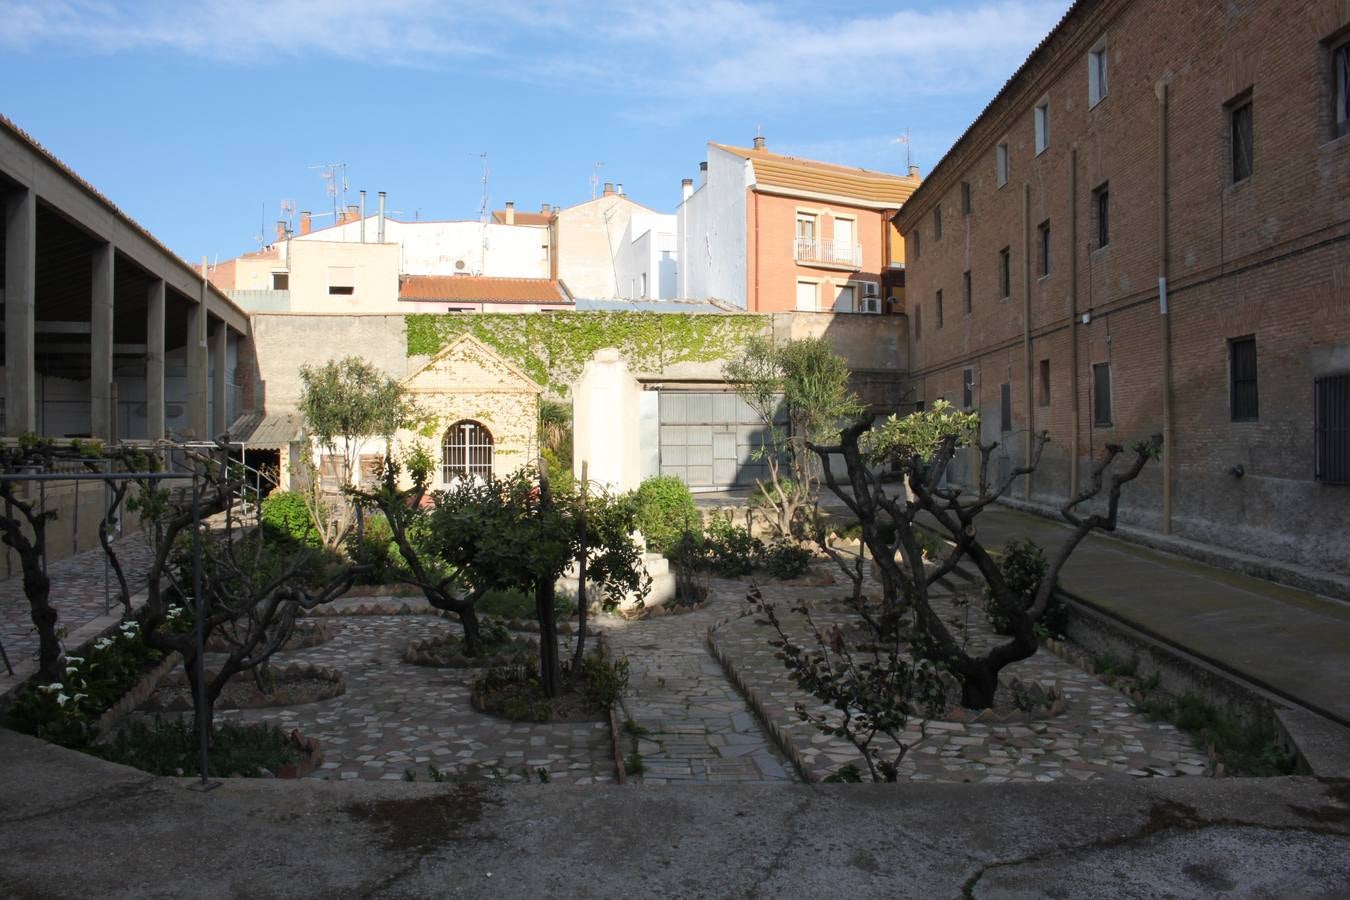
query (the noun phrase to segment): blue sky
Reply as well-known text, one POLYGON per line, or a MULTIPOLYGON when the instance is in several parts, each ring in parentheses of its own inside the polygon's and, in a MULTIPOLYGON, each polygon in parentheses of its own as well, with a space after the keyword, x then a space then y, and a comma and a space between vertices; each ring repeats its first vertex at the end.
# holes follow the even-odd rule
POLYGON ((284 199, 317 214, 333 208, 318 164, 345 162, 350 203, 361 189, 389 192, 389 208, 401 218, 477 219, 482 199, 482 153, 487 153, 489 206, 570 205, 591 197, 591 175, 622 184, 630 198, 664 212, 674 211, 682 177, 695 177, 708 140, 747 145, 760 128, 772 151, 902 173, 907 148, 896 139, 909 128, 911 153, 925 175, 1067 8, 1069 0, 953 0, 898 3, 711 0, 666 3, 505 0, 479 4, 434 0, 0 0, 0 110, 186 259, 227 258, 256 248, 259 229, 269 239, 284 199))

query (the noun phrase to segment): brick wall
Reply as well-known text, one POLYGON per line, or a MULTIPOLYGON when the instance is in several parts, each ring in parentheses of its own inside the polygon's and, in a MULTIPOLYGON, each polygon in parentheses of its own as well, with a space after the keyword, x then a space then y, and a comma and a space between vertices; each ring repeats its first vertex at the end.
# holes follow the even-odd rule
MULTIPOLYGON (((908 244, 906 305, 911 321, 922 306, 923 334, 910 342, 915 398, 962 401, 962 369, 972 368, 985 437, 1003 440, 1004 466, 1023 458, 1027 430, 1047 429, 1053 441, 1031 486, 1031 499, 1058 503, 1068 491, 1076 446, 1080 479, 1107 442, 1127 442, 1164 429, 1164 372, 1172 373, 1171 532, 1181 536, 1317 569, 1350 573, 1350 488, 1313 481, 1313 378, 1350 369, 1350 136, 1333 141, 1328 48, 1350 29, 1350 5, 1319 0, 1229 3, 1110 0, 1080 3, 910 200, 898 218, 908 244), (1232 422, 1229 377, 1230 339, 1256 337, 1259 413, 1256 421, 1232 422), (1251 91, 1255 164, 1250 177, 1233 184, 1230 150, 1231 100, 1251 91), (1113 407, 1110 424, 1093 424, 1092 365, 1110 363, 1113 407), (1089 106, 1088 55, 1105 47, 1109 90, 1098 104, 1089 106), (1166 355, 1157 289, 1166 250, 1172 351, 1166 355), (1160 238, 1162 88, 1166 87, 1166 241, 1160 238), (1095 190, 1109 189, 1109 243, 1098 247, 1095 190), (1036 153, 1033 109, 1045 103, 1050 111, 1049 146, 1036 153), (1012 386, 1012 432, 1000 434, 1000 389, 1012 386), (1049 222, 1051 271, 1041 274, 1038 228, 1049 222), (998 251, 1007 247, 1011 257, 1011 291, 1002 298, 998 251), (1010 170, 1006 185, 996 184, 996 146, 1008 146, 1010 170), (1050 361, 1050 403, 1040 405, 1040 360, 1050 361), (963 272, 971 271, 971 315, 963 314, 963 272), (973 213, 962 212, 962 181, 971 184, 973 213), (933 208, 942 205, 943 236, 934 239, 933 208), (943 291, 942 326, 936 310, 937 290, 943 291)), ((1122 517, 1142 527, 1163 529, 1163 468, 1153 465, 1127 495, 1122 517)))

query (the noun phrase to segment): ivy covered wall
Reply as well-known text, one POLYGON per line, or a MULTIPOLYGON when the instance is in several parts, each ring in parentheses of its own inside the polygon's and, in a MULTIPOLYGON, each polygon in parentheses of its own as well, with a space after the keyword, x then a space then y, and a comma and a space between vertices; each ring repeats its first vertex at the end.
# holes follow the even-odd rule
POLYGON ((771 315, 664 314, 647 312, 599 311, 534 314, 488 313, 450 314, 415 314, 406 316, 407 356, 433 355, 462 333, 470 333, 517 364, 552 394, 564 397, 596 350, 607 347, 619 348, 633 371, 658 372, 678 363, 712 362, 738 356, 748 338, 772 329, 771 315))

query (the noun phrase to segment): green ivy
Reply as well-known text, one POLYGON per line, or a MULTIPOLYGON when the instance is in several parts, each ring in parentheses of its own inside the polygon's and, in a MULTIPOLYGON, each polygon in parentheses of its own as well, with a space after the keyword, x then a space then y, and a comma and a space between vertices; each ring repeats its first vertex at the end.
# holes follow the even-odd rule
POLYGON ((459 314, 419 314, 406 316, 407 356, 433 355, 462 334, 471 334, 515 363, 550 392, 564 397, 596 350, 607 347, 617 347, 634 370, 659 371, 671 365, 688 362, 713 362, 738 355, 751 337, 763 333, 770 325, 769 315, 666 314, 624 311, 595 311, 525 315, 505 313, 459 314))

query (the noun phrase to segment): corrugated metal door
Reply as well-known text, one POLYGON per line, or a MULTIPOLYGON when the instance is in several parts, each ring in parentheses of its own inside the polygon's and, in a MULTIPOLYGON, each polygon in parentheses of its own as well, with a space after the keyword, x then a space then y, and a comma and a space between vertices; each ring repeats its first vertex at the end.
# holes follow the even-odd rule
POLYGON ((660 470, 662 474, 678 476, 694 490, 716 490, 753 485, 757 479, 766 476, 765 465, 751 458, 764 439, 765 431, 754 412, 739 396, 728 392, 668 391, 659 392, 660 452, 660 470))

